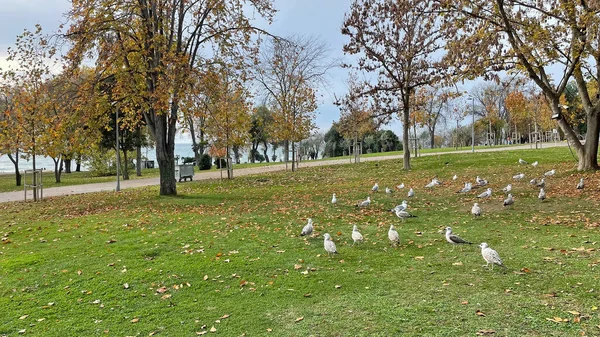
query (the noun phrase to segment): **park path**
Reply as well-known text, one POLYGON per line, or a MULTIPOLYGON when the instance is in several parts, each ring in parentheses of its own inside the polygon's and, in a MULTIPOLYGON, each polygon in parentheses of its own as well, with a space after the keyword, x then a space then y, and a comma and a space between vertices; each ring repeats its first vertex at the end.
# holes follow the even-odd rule
MULTIPOLYGON (((105 191, 114 191, 116 186, 116 181, 110 182, 66 186, 47 188, 43 190, 43 198, 78 194, 91 193, 105 191)), ((286 169, 286 164, 277 164, 238 169, 234 169, 234 176, 241 176, 281 171, 286 169)), ((159 177, 153 178, 146 178, 121 181, 120 188, 123 189, 159 185, 159 177)), ((299 168, 321 166, 345 164, 351 162, 347 159, 330 159, 332 160, 310 161, 305 161, 300 163, 299 168)), ((8 192, 0 193, 0 202, 24 201, 24 191, 20 191, 8 192)), ((530 144, 505 147, 495 147, 474 150, 478 153, 515 150, 530 149, 530 144)), ((199 180, 218 179, 222 176, 220 171, 202 171, 200 172, 195 172, 194 180, 199 180)), ((372 157, 361 157, 361 162, 401 159, 403 154, 398 155, 387 155, 372 157)), ((429 156, 447 154, 460 154, 471 153, 471 149, 446 152, 433 152, 420 154, 420 156, 429 156)), ((544 148, 567 146, 567 142, 559 142, 557 143, 543 143, 544 148)), ((28 200, 31 200, 31 191, 28 192, 28 200)))

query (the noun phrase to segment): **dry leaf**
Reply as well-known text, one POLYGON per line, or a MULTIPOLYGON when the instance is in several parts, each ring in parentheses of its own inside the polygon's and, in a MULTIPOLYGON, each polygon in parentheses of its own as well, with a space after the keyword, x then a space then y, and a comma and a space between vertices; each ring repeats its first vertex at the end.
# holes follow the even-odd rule
POLYGON ((160 293, 164 293, 164 292, 168 291, 168 288, 163 286, 163 287, 157 289, 156 292, 160 293))
POLYGON ((459 261, 460 262, 456 262, 452 264, 455 266, 463 266, 463 263, 459 261))
POLYGON ((478 311, 477 309, 476 314, 481 317, 485 317, 486 315, 486 314, 479 310, 478 311))
POLYGON ((295 264, 294 267, 295 270, 297 270, 303 267, 299 264, 295 264))
POLYGON ((466 301, 462 301, 461 303, 462 305, 466 305, 470 302, 466 301))
POLYGON ((306 297, 310 297, 313 295, 310 293, 306 293, 302 296, 306 297))
POLYGON ((567 311, 567 312, 572 314, 576 316, 578 316, 581 314, 579 312, 575 311, 567 311))
POLYGON ((225 319, 230 317, 230 315, 228 314, 226 314, 221 317, 219 318, 221 319, 225 319))
POLYGON ((305 318, 303 316, 298 318, 295 320, 296 323, 301 321, 305 318))
POLYGON ((245 280, 241 280, 240 283, 240 287, 242 287, 246 285, 247 285, 248 282, 245 280))
POLYGON ((196 332, 197 335, 203 335, 207 333, 207 331, 199 331, 201 332, 196 332))
POLYGON ((26 319, 29 315, 24 315, 18 318, 21 319, 19 320, 23 320, 26 319))
POLYGON ((208 279, 208 275, 205 275, 203 278, 203 280, 207 280, 208 279))
POLYGON ((135 318, 130 321, 132 323, 137 323, 139 320, 139 318, 135 318))
POLYGON ((424 258, 424 256, 415 256, 414 259, 417 260, 423 260, 424 258))
POLYGON ((123 285, 124 289, 129 289, 129 284, 128 283, 124 283, 123 285))
POLYGON ((214 327, 211 327, 209 331, 214 333, 215 332, 218 330, 213 326, 214 327))
POLYGON ((530 269, 526 268, 522 268, 521 271, 525 273, 529 273, 530 271, 530 269))
POLYGON ((476 334, 476 335, 481 336, 487 336, 495 334, 496 332, 495 330, 487 329, 480 329, 476 334))
POLYGON ((162 300, 164 300, 169 298, 173 295, 171 294, 166 294, 162 296, 161 299, 162 300))
POLYGON ((341 285, 335 285, 335 288, 338 289, 342 287, 341 285))
POLYGON ((224 254, 222 252, 218 252, 216 255, 216 257, 220 257, 224 254))
POLYGON ((270 328, 265 329, 268 331, 266 332, 270 332, 274 331, 270 328))

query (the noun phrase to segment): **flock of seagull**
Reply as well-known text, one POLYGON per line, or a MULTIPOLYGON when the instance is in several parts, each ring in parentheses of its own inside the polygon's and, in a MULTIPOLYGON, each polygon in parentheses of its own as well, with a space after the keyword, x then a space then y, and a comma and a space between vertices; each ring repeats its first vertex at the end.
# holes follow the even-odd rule
MULTIPOLYGON (((497 251, 489 247, 487 243, 483 242, 479 246, 483 258, 486 262, 486 266, 493 268, 496 265, 506 268, 503 263, 497 251)), ((540 188, 538 199, 542 201, 546 200, 546 193, 544 189, 546 185, 545 179, 554 175, 557 171, 553 169, 544 173, 544 175, 540 180, 532 179, 530 184, 540 188)), ((417 217, 407 212, 408 204, 407 200, 403 200, 402 203, 389 210, 403 221, 408 218, 417 217)), ((461 238, 453 233, 451 227, 445 227, 445 237, 447 242, 453 245, 472 244, 472 243, 461 238)), ((324 233, 324 249, 329 255, 338 253, 335 243, 329 233, 324 233)), ((400 245, 400 237, 394 226, 390 225, 388 232, 388 239, 393 246, 400 245)), ((509 184, 501 190, 507 195, 502 205, 506 207, 514 204, 514 200, 511 193, 513 184, 509 184)), ((307 224, 303 227, 300 236, 310 236, 313 231, 313 221, 310 217, 307 224)), ((355 224, 352 231, 353 245, 363 241, 363 237, 355 224)), ((474 203, 471 210, 472 215, 476 217, 481 216, 482 212, 481 208, 478 203, 474 203)), ((471 182, 467 182, 457 193, 466 193, 471 192, 474 187, 471 182)), ((362 208, 367 208, 371 203, 371 197, 368 195, 367 199, 359 202, 355 207, 362 208)), ((476 197, 480 199, 489 198, 492 196, 492 189, 488 188, 476 197)), ((488 185, 488 181, 478 176, 476 178, 476 187, 483 187, 488 185)), ((441 181, 435 176, 430 183, 424 187, 431 188, 441 184, 441 181)), ((525 178, 525 173, 518 173, 512 177, 516 180, 521 180, 525 178)), ((410 188, 407 194, 408 199, 414 197, 415 193, 414 189, 410 188)), ((579 189, 584 189, 584 179, 581 178, 576 188, 579 189)), ((379 192, 379 186, 376 182, 371 189, 372 192, 379 192)), ((334 192, 330 204, 337 204, 337 197, 334 192)), ((524 165, 530 164, 523 159, 519 159, 519 164, 524 165)), ((385 189, 386 194, 390 194, 395 191, 387 187, 385 189)), ((404 183, 395 187, 399 190, 404 189, 404 183)), ((539 164, 536 160, 531 166, 535 167, 539 164)), ((458 180, 457 175, 454 175, 452 180, 458 180)))

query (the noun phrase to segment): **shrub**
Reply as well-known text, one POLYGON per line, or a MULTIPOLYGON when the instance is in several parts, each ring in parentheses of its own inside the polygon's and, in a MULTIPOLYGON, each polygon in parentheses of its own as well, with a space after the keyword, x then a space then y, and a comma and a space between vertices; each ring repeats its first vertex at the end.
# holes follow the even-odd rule
POLYGON ((210 155, 206 154, 202 154, 200 158, 199 165, 198 165, 200 170, 210 170, 212 167, 212 159, 210 155))
POLYGON ((214 163, 217 167, 217 169, 226 168, 227 168, 227 163, 225 159, 223 158, 217 158, 214 163))

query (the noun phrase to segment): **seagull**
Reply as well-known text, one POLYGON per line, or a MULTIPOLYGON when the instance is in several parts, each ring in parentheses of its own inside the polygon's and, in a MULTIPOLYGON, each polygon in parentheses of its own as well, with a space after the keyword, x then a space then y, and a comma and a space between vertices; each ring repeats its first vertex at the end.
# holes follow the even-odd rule
POLYGON ((411 188, 408 193, 407 195, 410 199, 410 197, 414 197, 415 193, 413 189, 411 188))
POLYGON ((538 199, 541 199, 539 200, 544 201, 546 198, 546 194, 544 188, 541 188, 539 193, 538 195, 538 199))
POLYGON ((483 179, 479 177, 481 176, 477 176, 476 179, 477 184, 480 184, 486 180, 483 179))
POLYGON ((447 241, 451 244, 453 245, 464 244, 472 244, 472 243, 467 241, 452 233, 452 228, 450 227, 446 227, 446 232, 445 236, 447 241))
POLYGON ((538 161, 536 161, 531 164, 533 167, 537 167, 538 163, 538 161))
POLYGON ((457 175, 455 174, 452 179, 454 181, 458 179, 457 175))
POLYGON ((379 187, 378 183, 375 183, 372 188, 373 193, 374 192, 378 192, 379 188, 379 187))
POLYGON ((537 187, 541 187, 541 188, 545 187, 545 180, 543 177, 536 185, 537 187))
POLYGON ((520 158, 518 162, 520 163, 518 164, 528 164, 528 162, 520 158))
POLYGON ((366 207, 370 205, 371 199, 369 195, 367 198, 367 199, 358 203, 357 207, 366 207))
POLYGON ((505 199, 503 204, 504 206, 508 206, 514 204, 514 200, 512 194, 508 194, 507 198, 505 199))
POLYGON ((487 185, 488 183, 488 181, 484 179, 482 179, 479 183, 478 181, 478 185, 482 187, 487 185))
POLYGON ((557 170, 553 169, 543 174, 548 177, 550 176, 552 176, 557 172, 555 171, 557 170))
POLYGON ((352 234, 352 238, 354 242, 353 245, 357 243, 357 242, 361 242, 363 241, 363 237, 361 233, 358 230, 356 225, 353 226, 352 234))
POLYGON ((331 237, 330 234, 326 233, 324 235, 324 249, 327 251, 328 255, 333 254, 338 254, 335 243, 333 242, 331 237))
POLYGON ((584 189, 584 178, 580 178, 580 180, 578 184, 577 185, 577 189, 584 189))
POLYGON ((509 193, 512 189, 512 185, 510 184, 508 184, 504 189, 503 187, 503 192, 505 193, 509 193))
POLYGON ((523 173, 518 173, 518 174, 513 176, 513 179, 520 180, 524 178, 525 176, 525 174, 523 173))
POLYGON ((534 178, 528 182, 532 185, 536 185, 538 182, 536 181, 538 180, 534 178))
POLYGON ((308 223, 304 226, 300 235, 303 236, 309 236, 312 234, 313 230, 313 222, 311 218, 308 218, 308 223))
POLYGON ((470 182, 466 182, 468 183, 465 183, 465 186, 460 190, 456 192, 458 193, 465 193, 470 192, 472 188, 472 184, 470 182))
POLYGON ((386 194, 392 194, 393 192, 393 190, 387 187, 385 189, 386 194))
POLYGON ((503 264, 503 263, 498 253, 494 250, 490 248, 489 247, 487 243, 484 242, 479 245, 480 249, 481 247, 481 252, 483 257, 486 262, 486 267, 488 267, 491 263, 492 267, 492 271, 494 265, 498 265, 504 268, 506 268, 503 264))
POLYGON ((407 208, 408 207, 407 202, 406 200, 403 200, 401 204, 396 206, 392 209, 390 211, 395 213, 395 212, 399 210, 401 211, 405 211, 407 208))
POLYGON ((400 238, 398 232, 395 230, 393 225, 390 225, 390 227, 388 231, 388 237, 392 244, 393 245, 395 246, 399 244, 400 242, 400 238))
POLYGON ((401 210, 397 209, 395 212, 396 216, 401 219, 403 220, 407 218, 413 217, 417 217, 409 213, 405 210, 401 210))
POLYGON ((403 189, 405 187, 404 183, 400 183, 402 184, 396 186, 397 189, 403 189))
POLYGON ((481 210, 478 203, 474 203, 473 208, 472 206, 471 213, 475 216, 480 216, 481 214, 481 210))
POLYGON ((491 196, 492 194, 492 190, 491 188, 487 188, 487 190, 476 197, 479 198, 486 198, 491 196))
POLYGON ((431 181, 430 183, 429 183, 424 187, 429 188, 436 186, 436 185, 440 185, 441 183, 435 176, 431 181))
POLYGON ((336 194, 334 192, 331 200, 331 204, 334 204, 334 206, 337 202, 336 194))

